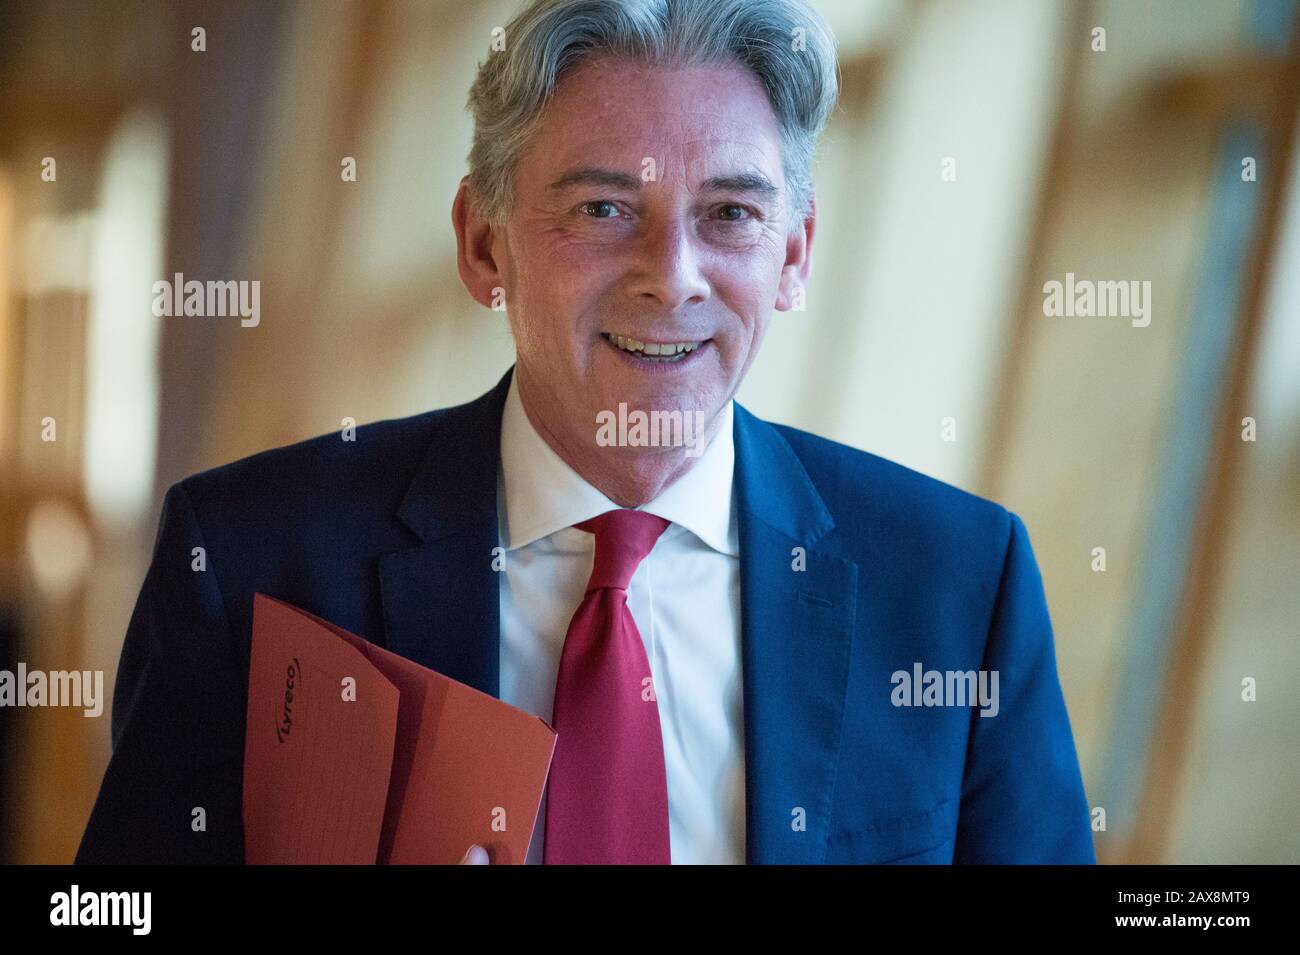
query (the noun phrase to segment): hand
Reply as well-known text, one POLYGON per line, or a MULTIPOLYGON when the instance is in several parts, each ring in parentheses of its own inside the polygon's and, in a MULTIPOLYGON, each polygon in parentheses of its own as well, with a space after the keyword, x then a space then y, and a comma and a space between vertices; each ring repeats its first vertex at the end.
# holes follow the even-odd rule
POLYGON ((491 864, 486 850, 476 844, 472 844, 468 849, 459 864, 466 865, 484 865, 491 864))

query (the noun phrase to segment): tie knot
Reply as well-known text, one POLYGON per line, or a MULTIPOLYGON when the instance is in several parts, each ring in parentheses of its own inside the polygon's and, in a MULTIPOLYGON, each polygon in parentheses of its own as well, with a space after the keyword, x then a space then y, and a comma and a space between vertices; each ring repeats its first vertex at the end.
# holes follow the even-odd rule
POLYGON ((595 555, 592 573, 586 589, 587 593, 606 587, 626 590, 638 565, 649 553, 670 522, 650 513, 629 509, 616 509, 575 525, 579 529, 595 534, 595 555))

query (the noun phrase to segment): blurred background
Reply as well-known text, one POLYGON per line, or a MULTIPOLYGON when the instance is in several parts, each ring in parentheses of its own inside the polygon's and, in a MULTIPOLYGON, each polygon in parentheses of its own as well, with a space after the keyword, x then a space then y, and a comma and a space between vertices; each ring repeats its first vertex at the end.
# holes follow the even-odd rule
MULTIPOLYGON (((843 93, 815 168, 819 218, 806 311, 776 314, 769 339, 738 398, 754 412, 874 452, 1000 502, 1024 518, 1046 583, 1059 663, 1103 862, 1300 863, 1300 150, 1300 51, 1295 0, 813 0, 839 36, 843 93), (1151 282, 1151 321, 1044 315, 1044 283, 1076 279, 1151 282)), ((518 7, 498 0, 306 0, 262 3, 66 0, 0 4, 0 669, 101 670, 110 696, 122 639, 148 564, 165 488, 195 471, 358 422, 403 416, 474 398, 494 384, 514 357, 504 315, 475 306, 457 279, 449 210, 471 140, 465 96, 491 35, 518 7), (261 280, 261 324, 245 328, 237 318, 158 318, 151 312, 152 284, 181 271, 188 278, 261 280), (340 176, 345 157, 356 160, 356 182, 340 176)), ((97 720, 74 708, 0 709, 0 861, 70 863, 110 756, 110 698, 97 720)))

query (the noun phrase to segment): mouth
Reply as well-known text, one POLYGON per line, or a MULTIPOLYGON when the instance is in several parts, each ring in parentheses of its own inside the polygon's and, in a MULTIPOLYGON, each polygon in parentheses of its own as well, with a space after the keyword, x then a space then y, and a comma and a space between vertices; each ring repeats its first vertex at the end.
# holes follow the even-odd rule
POLYGON ((646 342, 610 332, 601 332, 601 337, 613 347, 631 358, 648 363, 663 364, 674 364, 686 361, 698 349, 711 340, 668 342, 646 342))

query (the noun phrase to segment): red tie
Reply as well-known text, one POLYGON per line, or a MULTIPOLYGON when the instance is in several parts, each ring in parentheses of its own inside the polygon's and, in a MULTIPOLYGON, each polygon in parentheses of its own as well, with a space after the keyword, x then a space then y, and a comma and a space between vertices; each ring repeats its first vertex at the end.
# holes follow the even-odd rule
POLYGON ((549 775, 543 864, 669 864, 670 850, 666 771, 657 703, 650 680, 652 674, 641 637, 627 605, 627 588, 635 570, 671 522, 646 512, 620 508, 574 526, 595 535, 595 559, 585 595, 568 628, 558 672, 552 723, 558 737, 549 775))

